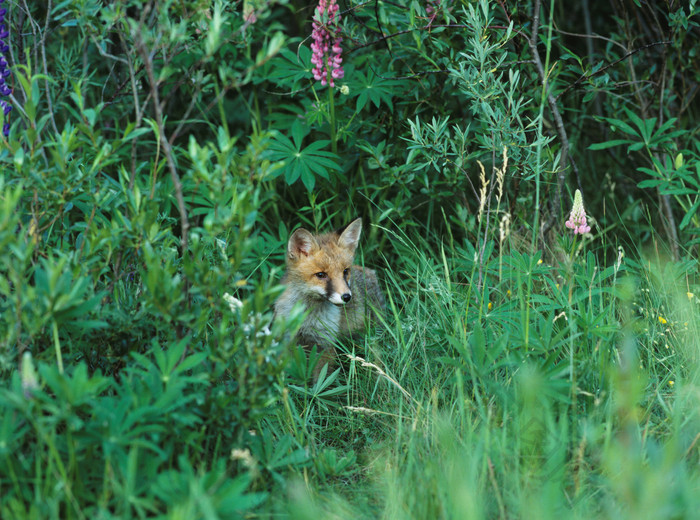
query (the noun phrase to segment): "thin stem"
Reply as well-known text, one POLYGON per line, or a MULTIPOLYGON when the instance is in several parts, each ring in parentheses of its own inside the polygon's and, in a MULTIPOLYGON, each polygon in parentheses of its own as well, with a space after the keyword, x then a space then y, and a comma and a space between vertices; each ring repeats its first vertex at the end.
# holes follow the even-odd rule
POLYGON ((59 373, 63 375, 64 369, 63 364, 61 347, 58 332, 58 327, 55 318, 52 325, 54 342, 59 373))
MULTIPOLYGON (((542 87, 538 120, 538 139, 536 147, 535 192, 535 213, 532 234, 531 251, 534 253, 539 235, 540 195, 540 186, 541 182, 540 173, 542 169, 541 163, 542 149, 542 135, 545 103, 548 96, 548 76, 552 35, 552 25, 550 22, 546 46, 545 63, 541 70, 542 87)), ((535 0, 533 15, 532 32, 529 43, 535 61, 541 65, 537 47, 540 13, 540 0, 535 0)), ((534 268, 534 255, 531 254, 527 280, 527 301, 529 301, 532 288, 532 272, 534 268)), ((529 316, 530 308, 529 304, 525 303, 525 346, 529 346, 529 316)), ((554 8, 554 0, 550 2, 550 13, 554 8)))
POLYGON ((139 29, 136 35, 137 48, 143 62, 151 92, 152 100, 161 147, 164 153, 171 176, 171 178, 180 215, 181 233, 181 255, 183 259, 187 256, 189 221, 183 194, 183 190, 181 181, 177 171, 171 145, 166 135, 161 104, 160 103, 158 91, 158 83, 155 77, 153 69, 153 60, 146 47, 139 29))
POLYGON ((329 63, 328 70, 329 68, 328 75, 329 79, 328 83, 329 101, 329 111, 330 115, 329 119, 330 127, 330 132, 332 151, 335 154, 337 154, 337 147, 336 124, 335 114, 334 99, 334 87, 331 86, 330 82, 331 68, 329 63))
MULTIPOLYGON (((574 162, 569 160, 569 139, 561 115, 556 103, 556 99, 548 91, 549 66, 553 25, 551 19, 548 30, 545 63, 543 67, 537 48, 537 26, 539 22, 539 10, 533 16, 533 32, 528 42, 530 48, 533 55, 535 65, 542 84, 542 93, 540 109, 540 117, 543 117, 544 104, 545 98, 550 109, 561 145, 560 154, 560 163, 557 175, 556 189, 553 199, 549 200, 550 212, 548 218, 543 224, 541 231, 536 226, 535 231, 541 238, 543 245, 547 233, 553 226, 560 212, 561 194, 566 178, 566 171, 570 162, 578 177, 578 171, 574 162)), ((539 1, 537 1, 534 9, 539 9, 539 1)), ((539 159, 540 151, 540 145, 537 149, 539 159)), ((542 119, 540 119, 540 133, 542 124, 542 119)), ((553 1, 549 7, 553 10, 553 1)), ((538 172, 541 171, 538 161, 538 172)), ((539 210, 536 215, 539 217, 539 210)))

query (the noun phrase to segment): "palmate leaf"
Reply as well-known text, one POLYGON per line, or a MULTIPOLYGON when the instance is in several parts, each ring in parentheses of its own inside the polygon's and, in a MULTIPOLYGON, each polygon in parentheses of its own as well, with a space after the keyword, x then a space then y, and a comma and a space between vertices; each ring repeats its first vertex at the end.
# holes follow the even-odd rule
POLYGON ((630 121, 634 122, 635 128, 626 122, 619 119, 601 117, 600 119, 609 123, 613 131, 620 129, 623 133, 633 137, 630 139, 618 139, 590 145, 588 149, 595 150, 601 150, 614 147, 619 145, 628 144, 628 152, 634 151, 638 151, 645 147, 659 146, 670 141, 676 137, 683 134, 683 130, 670 131, 674 126, 677 120, 676 118, 672 118, 665 122, 658 130, 654 131, 654 128, 658 119, 654 117, 643 119, 630 110, 625 108, 624 110, 630 121))
POLYGON ((266 79, 271 81, 280 86, 295 89, 299 88, 299 83, 305 80, 311 79, 311 66, 310 64, 311 52, 307 46, 303 45, 297 48, 297 52, 287 49, 282 49, 279 54, 272 61, 272 71, 267 75, 266 79))
POLYGON ((357 69, 353 75, 354 80, 349 82, 351 92, 359 92, 357 99, 356 110, 359 112, 370 102, 374 104, 377 109, 383 101, 389 108, 393 108, 392 99, 396 88, 399 82, 381 78, 370 72, 366 75, 357 69))
POLYGON ((293 141, 281 133, 277 132, 269 149, 268 156, 271 160, 284 161, 284 166, 275 172, 274 176, 284 175, 288 186, 300 179, 309 191, 314 189, 317 176, 329 179, 328 170, 341 170, 338 165, 339 159, 337 155, 323 149, 331 142, 327 140, 321 140, 313 142, 306 147, 302 148, 304 135, 295 124, 292 130, 293 141))

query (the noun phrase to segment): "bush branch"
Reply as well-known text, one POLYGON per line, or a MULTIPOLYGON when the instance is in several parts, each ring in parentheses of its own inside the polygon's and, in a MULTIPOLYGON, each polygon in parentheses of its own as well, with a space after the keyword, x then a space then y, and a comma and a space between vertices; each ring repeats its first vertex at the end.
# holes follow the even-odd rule
POLYGON ((139 30, 135 36, 135 41, 145 69, 151 93, 157 126, 159 131, 159 138, 161 146, 167 162, 174 188, 178 207, 180 213, 181 235, 181 255, 184 259, 187 250, 188 240, 189 222, 183 194, 182 185, 176 167, 170 143, 166 136, 163 120, 162 109, 159 98, 157 82, 154 75, 153 68, 153 60, 144 43, 139 30))
MULTIPOLYGON (((542 226, 541 231, 541 235, 542 239, 553 225, 558 215, 558 210, 560 205, 562 189, 566 179, 566 169, 570 162, 569 157, 569 149, 570 147, 568 137, 556 100, 551 93, 547 93, 547 102, 554 121, 555 127, 561 144, 560 159, 560 165, 557 174, 556 191, 553 199, 550 199, 550 213, 547 219, 542 226)), ((546 86, 547 78, 537 47, 539 23, 540 0, 536 0, 534 6, 533 15, 532 32, 530 38, 527 39, 534 61, 537 72, 543 86, 546 86)))

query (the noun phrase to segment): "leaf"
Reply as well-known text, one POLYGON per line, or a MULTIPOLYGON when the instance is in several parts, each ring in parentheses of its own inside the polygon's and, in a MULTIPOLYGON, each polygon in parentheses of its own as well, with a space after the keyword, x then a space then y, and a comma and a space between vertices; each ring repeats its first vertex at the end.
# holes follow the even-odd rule
POLYGON ((622 120, 610 118, 602 118, 606 121, 614 128, 618 128, 628 135, 632 135, 637 136, 639 135, 632 126, 622 120))
MULTIPOLYGON (((626 108, 625 107, 624 111, 632 122, 636 125, 639 130, 639 134, 644 140, 644 142, 648 142, 651 134, 651 129, 655 126, 657 118, 652 118, 644 120, 632 111, 626 108)), ((629 124, 625 126, 629 128, 629 124)), ((618 123, 622 123, 620 120, 618 123)))
POLYGON ((278 85, 292 90, 297 88, 300 82, 311 77, 311 68, 310 64, 311 50, 306 46, 299 46, 297 54, 289 49, 283 49, 273 58, 270 61, 272 65, 272 71, 267 75, 266 79, 272 81, 278 85))
MULTIPOLYGON (((664 134, 676 124, 677 118, 671 118, 662 125, 659 128, 653 135, 651 141, 656 142, 661 141, 664 134)), ((670 137, 669 133, 664 140, 666 140, 670 137)))
POLYGON ((329 179, 328 170, 342 170, 338 165, 339 160, 338 156, 324 149, 330 144, 330 140, 321 140, 315 141, 302 149, 303 130, 293 128, 292 130, 296 135, 294 143, 281 133, 277 134, 275 140, 271 145, 268 151, 268 157, 273 160, 284 161, 284 165, 275 175, 283 174, 288 185, 294 184, 297 180, 301 179, 307 189, 312 191, 315 186, 317 176, 329 179))
POLYGON ((389 108, 393 108, 393 98, 399 82, 392 80, 387 80, 376 76, 371 72, 365 75, 360 71, 356 71, 354 75, 355 81, 350 84, 351 92, 359 92, 356 102, 356 111, 359 112, 370 102, 378 109, 381 103, 386 104, 389 108))
POLYGON ((695 202, 687 212, 681 222, 679 226, 682 231, 688 225, 697 212, 700 205, 700 197, 698 197, 695 202))
POLYGON ((101 328, 105 328, 109 327, 109 323, 105 321, 101 320, 75 320, 71 322, 71 326, 73 326, 85 330, 96 329, 101 328))
POLYGON ((653 188, 666 183, 664 182, 666 181, 659 179, 648 179, 650 180, 641 181, 636 185, 640 188, 653 188))
POLYGON ((312 192, 315 186, 315 178, 313 174, 307 169, 301 173, 301 179, 308 192, 312 192))
POLYGON ((291 130, 293 140, 295 148, 298 149, 302 146, 303 140, 308 134, 310 130, 308 126, 303 124, 297 119, 293 124, 291 130))
POLYGON ((472 335, 469 341, 474 358, 479 369, 483 368, 486 351, 486 338, 481 324, 477 322, 474 327, 472 335))
POLYGON ((589 146, 588 150, 602 150, 606 149, 611 148, 625 144, 629 144, 633 142, 633 141, 626 139, 621 139, 617 140, 613 140, 600 143, 596 143, 589 146))
POLYGON ((639 166, 638 171, 645 173, 650 176, 659 178, 663 178, 665 179, 666 178, 662 176, 660 172, 654 169, 644 167, 640 167, 639 166))

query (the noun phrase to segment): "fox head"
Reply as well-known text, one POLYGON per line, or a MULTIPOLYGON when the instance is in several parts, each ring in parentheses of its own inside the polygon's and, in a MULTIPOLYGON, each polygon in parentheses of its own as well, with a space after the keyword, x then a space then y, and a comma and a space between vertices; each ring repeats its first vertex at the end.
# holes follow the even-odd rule
POLYGON ((287 283, 302 291, 306 297, 324 299, 336 305, 344 305, 352 300, 352 292, 350 286, 351 268, 361 232, 362 220, 358 218, 345 227, 333 232, 321 235, 315 235, 304 229, 297 229, 289 238, 287 250, 287 283))

